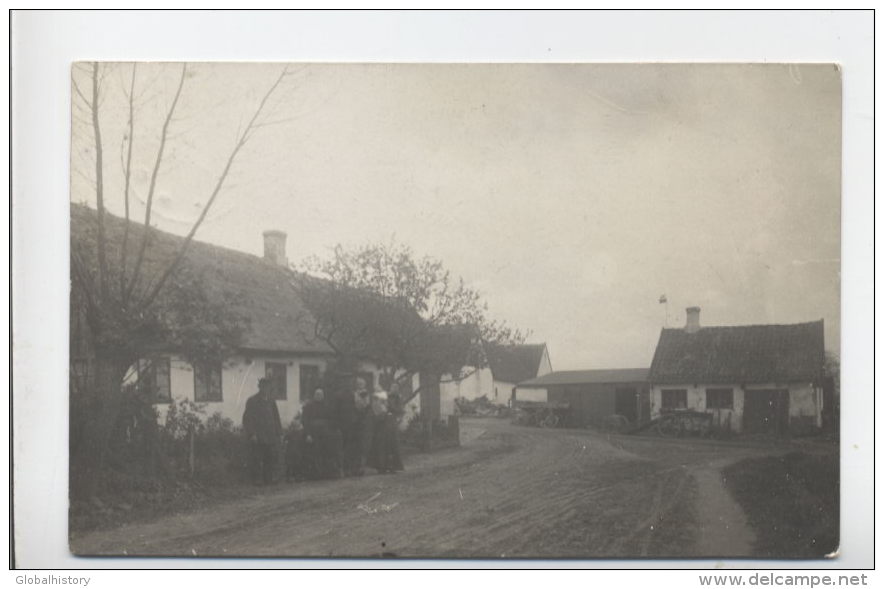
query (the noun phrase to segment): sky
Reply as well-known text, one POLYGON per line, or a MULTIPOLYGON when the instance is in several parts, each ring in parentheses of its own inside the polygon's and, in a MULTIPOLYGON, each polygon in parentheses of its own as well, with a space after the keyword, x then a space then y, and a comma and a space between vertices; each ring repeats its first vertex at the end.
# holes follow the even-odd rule
MULTIPOLYGON (((682 327, 687 306, 700 306, 703 326, 825 321, 826 349, 840 350, 841 72, 834 65, 598 64, 296 64, 268 102, 261 126, 240 153, 197 239, 258 255, 263 254, 262 230, 279 229, 288 233, 287 255, 295 263, 311 255, 328 256, 333 246, 395 240, 435 258, 483 294, 493 317, 530 332, 529 342, 547 342, 554 369, 648 367, 662 327, 682 327)), ((217 64, 189 63, 158 177, 152 222, 160 229, 185 235, 208 198, 238 135, 284 66, 280 64, 217 64)), ((132 215, 142 217, 164 114, 172 102, 181 64, 138 64, 136 72, 132 215)), ((123 213, 122 145, 127 123, 132 64, 110 64, 103 71, 100 112, 105 158, 105 199, 110 212, 123 213)), ((94 136, 74 91, 72 139, 72 201, 95 205, 94 136)), ((92 92, 87 69, 76 64, 72 76, 81 92, 92 92)))

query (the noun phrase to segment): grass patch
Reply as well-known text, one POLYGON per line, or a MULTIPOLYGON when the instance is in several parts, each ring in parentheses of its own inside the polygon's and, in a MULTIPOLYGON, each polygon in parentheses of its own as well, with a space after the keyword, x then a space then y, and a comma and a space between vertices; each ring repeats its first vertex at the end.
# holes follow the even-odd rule
POLYGON ((725 484, 743 509, 757 536, 755 551, 758 556, 770 558, 819 558, 836 550, 839 545, 839 467, 837 453, 821 455, 796 452, 781 456, 742 460, 724 469, 725 484))
MULTIPOLYGON (((154 520, 159 517, 183 513, 222 501, 229 500, 264 492, 265 488, 257 488, 250 484, 245 476, 238 478, 232 477, 223 484, 209 484, 205 482, 131 476, 121 473, 105 473, 106 482, 101 493, 88 500, 71 498, 69 512, 69 533, 81 534, 95 530, 113 528, 121 525, 154 520)), ((277 486, 266 488, 272 490, 277 486)))

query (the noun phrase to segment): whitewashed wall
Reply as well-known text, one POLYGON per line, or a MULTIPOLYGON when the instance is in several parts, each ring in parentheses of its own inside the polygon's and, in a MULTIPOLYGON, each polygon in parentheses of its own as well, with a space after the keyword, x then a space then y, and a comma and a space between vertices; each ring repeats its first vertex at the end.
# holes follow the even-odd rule
MULTIPOLYGON (((269 357, 237 355, 225 361, 222 367, 222 402, 201 402, 207 416, 218 412, 240 426, 247 399, 258 392, 258 379, 265 377, 265 363, 270 362, 286 364, 286 399, 276 401, 284 428, 288 425, 301 410, 300 393, 300 364, 318 366, 320 371, 325 370, 326 361, 320 358, 288 357, 269 357)), ((174 399, 194 401, 194 376, 192 366, 183 358, 172 356, 170 366, 171 395, 174 399)), ((166 405, 157 405, 162 418, 166 410, 166 405)))
MULTIPOLYGON (((544 402, 548 402, 548 393, 547 389, 527 388, 520 388, 516 387, 516 401, 544 402)), ((512 383, 507 383, 496 381, 496 386, 499 386, 502 391, 505 387, 508 394, 515 385, 512 383)))
MULTIPOLYGON (((453 415, 455 411, 455 399, 463 397, 472 401, 485 395, 491 402, 496 403, 493 394, 493 379, 490 368, 486 367, 475 371, 466 378, 453 382, 445 382, 453 380, 451 375, 442 375, 440 385, 440 410, 443 417, 453 415)), ((468 366, 465 371, 472 370, 468 366)))
MULTIPOLYGON (((318 366, 321 373, 325 370, 327 362, 322 358, 297 356, 281 357, 237 355, 225 361, 222 367, 222 402, 202 402, 207 417, 218 412, 240 426, 247 399, 258 391, 258 379, 265 377, 265 363, 270 362, 286 364, 286 399, 276 401, 283 427, 287 427, 302 409, 300 385, 300 365, 318 366)), ((178 356, 171 356, 170 361, 170 377, 171 395, 173 399, 194 401, 194 378, 193 369, 189 362, 178 356)), ((375 373, 375 382, 379 381, 380 371, 375 364, 363 362, 358 366, 361 371, 375 373)), ((419 409, 419 395, 406 404, 406 419, 419 409)), ((157 404, 161 420, 165 418, 167 404, 157 404)), ((413 386, 417 388, 417 376, 413 380, 413 386)), ((136 380, 138 376, 133 373, 131 380, 136 380)))
POLYGON ((516 399, 521 401, 548 402, 548 389, 524 388, 517 388, 516 393, 516 399))
POLYGON ((651 419, 657 418, 661 415, 663 389, 687 389, 687 409, 712 413, 714 423, 726 424, 730 418, 731 429, 735 432, 741 432, 746 394, 754 390, 771 389, 789 389, 789 418, 812 418, 817 427, 822 426, 822 390, 809 383, 794 383, 787 385, 769 383, 743 387, 739 385, 731 384, 700 386, 682 384, 678 385, 651 385, 651 419), (733 388, 733 409, 707 409, 706 404, 706 388, 733 388))
POLYGON ((537 375, 536 373, 535 378, 538 377, 543 376, 552 372, 552 368, 548 350, 547 348, 544 348, 544 352, 539 365, 537 375))

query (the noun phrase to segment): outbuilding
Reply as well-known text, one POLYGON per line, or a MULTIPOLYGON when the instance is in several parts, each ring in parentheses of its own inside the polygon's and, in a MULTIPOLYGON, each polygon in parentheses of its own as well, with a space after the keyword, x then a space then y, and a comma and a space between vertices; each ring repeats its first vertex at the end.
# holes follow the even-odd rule
POLYGON ((555 371, 540 377, 519 383, 518 390, 527 389, 546 390, 546 400, 550 403, 567 403, 570 409, 564 425, 568 427, 583 427, 587 425, 603 425, 611 416, 620 415, 634 425, 646 422, 650 419, 650 408, 648 374, 648 368, 632 368, 630 369, 610 369, 555 371))

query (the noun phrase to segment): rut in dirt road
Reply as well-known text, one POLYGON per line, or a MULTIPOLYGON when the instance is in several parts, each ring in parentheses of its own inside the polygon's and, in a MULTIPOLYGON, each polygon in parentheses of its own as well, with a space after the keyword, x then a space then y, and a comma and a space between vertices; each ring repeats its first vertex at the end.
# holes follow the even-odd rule
POLYGON ((657 446, 654 440, 624 442, 579 430, 546 430, 515 426, 500 420, 463 420, 469 442, 460 448, 410 457, 406 471, 397 475, 287 485, 268 493, 149 523, 88 534, 71 540, 72 551, 82 555, 315 556, 361 557, 368 556, 487 558, 520 557, 616 558, 621 557, 685 557, 698 555, 698 486, 691 469, 734 450, 695 451, 686 443, 685 449, 657 446))

